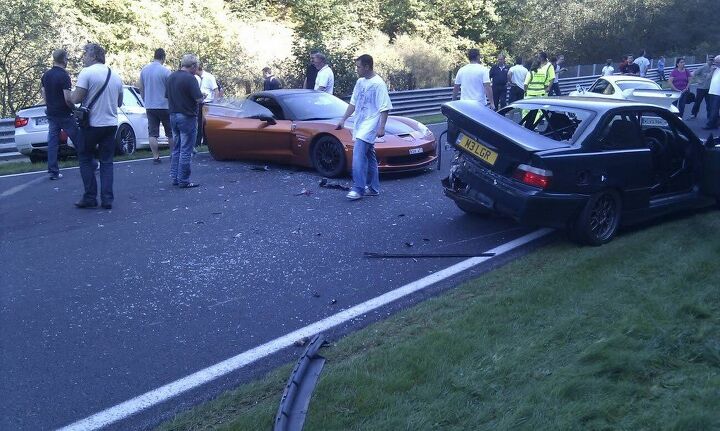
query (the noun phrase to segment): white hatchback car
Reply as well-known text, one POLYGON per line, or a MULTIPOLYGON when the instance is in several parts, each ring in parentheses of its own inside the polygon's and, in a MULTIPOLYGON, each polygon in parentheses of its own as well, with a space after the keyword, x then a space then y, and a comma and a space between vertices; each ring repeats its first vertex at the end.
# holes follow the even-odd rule
POLYGON ((637 76, 619 75, 600 76, 589 88, 580 88, 568 94, 570 96, 593 97, 617 99, 621 99, 651 104, 663 107, 676 114, 680 112, 673 103, 680 98, 680 92, 664 89, 654 81, 637 76))
MULTIPOLYGON (((136 149, 149 148, 147 117, 142 99, 137 88, 130 86, 123 86, 123 105, 118 110, 118 128, 115 139, 118 154, 132 154, 136 149)), ((40 105, 18 110, 15 119, 15 143, 19 152, 29 157, 33 162, 47 159, 48 120, 45 111, 45 105, 40 105)), ((65 133, 61 133, 61 144, 59 150, 59 158, 76 154, 72 142, 65 133)), ((159 145, 167 145, 168 141, 161 125, 159 141, 159 145)))

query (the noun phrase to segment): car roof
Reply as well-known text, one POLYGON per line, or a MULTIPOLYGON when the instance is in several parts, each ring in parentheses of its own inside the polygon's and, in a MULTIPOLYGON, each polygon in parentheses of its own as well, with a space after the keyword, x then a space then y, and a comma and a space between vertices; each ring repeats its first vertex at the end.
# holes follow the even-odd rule
POLYGON ((251 94, 251 96, 268 96, 281 97, 293 94, 304 94, 313 93, 317 90, 303 89, 278 89, 276 90, 272 90, 262 91, 256 92, 251 94))
POLYGON ((650 79, 632 75, 606 75, 608 76, 603 76, 598 79, 604 79, 610 82, 623 81, 649 82, 656 84, 656 82, 650 79))
POLYGON ((584 109, 599 112, 604 112, 619 107, 658 108, 658 106, 646 103, 631 101, 620 99, 589 97, 562 96, 560 97, 542 97, 517 100, 514 104, 524 103, 545 104, 552 106, 561 106, 571 108, 584 109))

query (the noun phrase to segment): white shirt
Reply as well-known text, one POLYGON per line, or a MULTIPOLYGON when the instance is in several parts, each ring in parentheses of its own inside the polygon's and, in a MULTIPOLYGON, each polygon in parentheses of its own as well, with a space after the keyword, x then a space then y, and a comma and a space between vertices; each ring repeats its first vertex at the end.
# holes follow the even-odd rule
POLYGON ((460 86, 461 100, 474 100, 479 101, 485 105, 487 104, 484 83, 490 84, 489 69, 483 65, 476 63, 469 63, 459 69, 455 79, 455 84, 460 86))
MULTIPOLYGON (((91 127, 99 127, 118 126, 117 112, 118 106, 118 99, 123 90, 122 81, 118 75, 113 71, 106 87, 90 110, 89 123, 91 127)), ((93 65, 85 68, 79 73, 76 86, 87 90, 86 95, 82 102, 82 106, 88 106, 92 100, 102 87, 107 77, 108 68, 105 64, 97 63, 93 65)))
POLYGON ((201 92, 206 96, 204 100, 205 103, 213 101, 214 97, 214 93, 218 88, 218 86, 215 77, 210 73, 206 71, 202 71, 202 76, 198 77, 201 92))
POLYGON ((633 63, 638 65, 640 70, 640 75, 641 77, 645 77, 649 66, 650 65, 650 61, 646 58, 644 56, 640 56, 633 61, 633 63))
POLYGON ((713 74, 708 93, 717 96, 720 96, 720 68, 716 68, 713 74))
POLYGON ((361 78, 357 80, 350 102, 351 105, 355 106, 355 120, 353 128, 353 138, 362 140, 369 143, 374 143, 377 136, 377 130, 380 120, 380 113, 391 110, 392 106, 386 84, 377 74, 370 78, 361 78))
POLYGON ((614 67, 612 66, 607 65, 602 68, 602 76, 606 76, 611 75, 614 73, 614 67))
POLYGON ((511 83, 516 86, 521 87, 519 88, 524 89, 524 84, 528 71, 522 64, 516 64, 510 68, 508 72, 511 74, 511 83))
POLYGON ((334 84, 334 74, 331 68, 326 64, 318 72, 316 78, 314 89, 319 90, 321 86, 325 88, 323 91, 330 94, 333 94, 334 84))

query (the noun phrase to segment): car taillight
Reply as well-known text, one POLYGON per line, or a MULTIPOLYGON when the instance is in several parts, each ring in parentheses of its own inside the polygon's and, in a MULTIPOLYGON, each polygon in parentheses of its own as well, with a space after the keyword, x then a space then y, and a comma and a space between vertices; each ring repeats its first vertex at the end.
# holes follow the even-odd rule
POLYGON ((15 128, 18 128, 23 127, 27 125, 29 121, 29 119, 25 117, 15 117, 15 121, 14 124, 15 128))
POLYGON ((543 189, 548 186, 552 175, 552 171, 537 168, 524 164, 520 164, 514 172, 513 177, 523 183, 543 189))

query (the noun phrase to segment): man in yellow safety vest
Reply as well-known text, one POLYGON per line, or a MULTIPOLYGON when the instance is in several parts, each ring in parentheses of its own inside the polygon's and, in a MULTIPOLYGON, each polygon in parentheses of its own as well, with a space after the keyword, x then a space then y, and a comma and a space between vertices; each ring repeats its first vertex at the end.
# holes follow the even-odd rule
POLYGON ((552 65, 548 61, 547 53, 540 51, 532 66, 530 71, 527 75, 525 81, 525 98, 542 97, 547 96, 554 81, 555 75, 555 71, 552 65))

